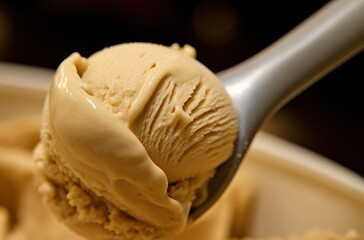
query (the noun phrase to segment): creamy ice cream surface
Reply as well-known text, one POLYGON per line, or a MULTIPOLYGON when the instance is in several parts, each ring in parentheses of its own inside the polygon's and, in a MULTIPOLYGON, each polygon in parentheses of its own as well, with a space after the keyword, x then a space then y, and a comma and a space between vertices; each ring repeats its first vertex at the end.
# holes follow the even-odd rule
MULTIPOLYGON (((42 204, 41 197, 35 186, 33 181, 35 166, 31 155, 30 142, 35 139, 34 132, 39 131, 39 126, 33 122, 35 116, 9 120, 5 122, 0 122, 0 132, 4 138, 0 142, 0 240, 7 240, 87 240, 65 227, 61 222, 57 221, 52 213, 42 204), (17 124, 28 120, 28 124, 17 124), (24 138, 29 139, 24 142, 24 138)), ((248 153, 246 161, 248 165, 239 169, 230 186, 220 199, 200 218, 180 233, 167 239, 172 240, 197 240, 201 239, 218 240, 239 239, 252 240, 363 240, 358 231, 350 230, 331 231, 333 230, 315 228, 308 231, 300 231, 295 234, 290 233, 266 235, 258 237, 254 234, 249 233, 252 228, 251 223, 255 216, 254 210, 262 194, 259 194, 259 177, 262 172, 254 170, 249 164, 258 160, 248 153)), ((330 214, 326 219, 333 218, 330 214)))
POLYGON ((170 48, 154 44, 140 43, 131 43, 114 46, 103 50, 86 59, 77 53, 73 54, 60 65, 53 79, 43 112, 41 141, 34 153, 39 174, 39 188, 45 200, 57 217, 72 229, 90 239, 157 239, 180 232, 186 227, 190 206, 201 203, 206 196, 206 184, 218 166, 230 157, 237 130, 237 116, 231 101, 223 86, 212 72, 193 58, 195 54, 194 49, 188 46, 182 49, 175 45, 170 48))

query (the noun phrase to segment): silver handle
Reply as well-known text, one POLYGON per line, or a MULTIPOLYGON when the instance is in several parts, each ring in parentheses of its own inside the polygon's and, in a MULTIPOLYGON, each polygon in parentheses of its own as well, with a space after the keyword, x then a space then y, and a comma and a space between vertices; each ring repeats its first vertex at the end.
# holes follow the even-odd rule
POLYGON ((364 48, 364 0, 337 0, 330 3, 281 39, 257 55, 247 61, 221 73, 220 77, 234 101, 240 115, 240 124, 242 124, 245 137, 252 138, 264 120, 289 100, 327 73, 364 48))
POLYGON ((190 218, 195 219, 208 209, 222 193, 233 177, 248 147, 263 121, 289 100, 334 68, 364 48, 364 0, 338 0, 331 2, 284 37, 254 57, 242 63, 219 74, 219 76, 233 100, 239 115, 239 130, 237 142, 232 157, 218 168, 214 177, 210 180, 208 188, 209 197, 201 206, 191 209, 190 218))

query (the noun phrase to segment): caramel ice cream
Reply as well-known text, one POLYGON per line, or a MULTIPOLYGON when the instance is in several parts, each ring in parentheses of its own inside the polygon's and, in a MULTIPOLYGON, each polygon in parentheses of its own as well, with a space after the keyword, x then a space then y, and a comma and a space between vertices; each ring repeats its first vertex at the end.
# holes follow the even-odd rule
POLYGON ((41 132, 41 141, 35 152, 36 165, 40 174, 39 187, 47 203, 59 219, 75 231, 90 239, 157 239, 180 232, 186 227, 190 206, 200 204, 206 197, 206 185, 217 167, 231 156, 237 129, 237 115, 230 99, 223 86, 211 71, 194 59, 194 48, 187 46, 181 50, 177 44, 170 48, 154 44, 138 43, 117 45, 103 50, 86 59, 77 53, 73 54, 62 63, 54 76, 44 108, 41 132))
MULTIPOLYGON (((32 122, 33 116, 9 121, 5 123, 0 122, 0 134, 4 137, 0 144, 0 240, 7 240, 87 240, 65 227, 62 222, 58 221, 50 210, 43 205, 40 195, 35 186, 33 181, 35 166, 31 156, 31 151, 28 147, 34 137, 34 133, 40 128, 35 124, 20 125, 16 123, 24 121, 32 122), (18 142, 13 135, 14 131, 20 138, 18 142), (26 138, 27 145, 23 143, 26 138), (6 132, 1 130, 6 128, 6 132)), ((259 197, 257 193, 259 176, 250 168, 241 167, 227 190, 214 206, 207 211, 202 217, 192 224, 187 226, 182 232, 166 239, 171 240, 197 240, 201 239, 218 240, 240 239, 249 240, 359 240, 363 239, 355 230, 349 230, 346 234, 322 229, 313 229, 303 233, 285 235, 265 236, 258 238, 249 237, 250 222, 252 218, 251 211, 259 197)))
POLYGON ((54 77, 44 108, 41 127, 38 116, 29 116, 0 123, 0 240, 35 240, 130 239, 166 239, 170 240, 195 239, 224 240, 233 239, 256 240, 362 240, 357 232, 351 231, 341 235, 330 230, 316 229, 301 233, 286 235, 251 237, 255 214, 254 210, 261 197, 259 177, 253 168, 240 168, 230 186, 216 204, 192 224, 186 224, 189 209, 194 204, 199 204, 206 196, 205 187, 215 168, 230 155, 236 129, 236 116, 224 91, 217 79, 203 66, 191 58, 195 53, 191 47, 181 49, 176 45, 170 49, 162 46, 138 43, 121 45, 106 49, 86 59, 75 53, 62 63, 54 77), (32 160, 32 150, 37 143, 40 129, 42 138, 36 149, 32 160))

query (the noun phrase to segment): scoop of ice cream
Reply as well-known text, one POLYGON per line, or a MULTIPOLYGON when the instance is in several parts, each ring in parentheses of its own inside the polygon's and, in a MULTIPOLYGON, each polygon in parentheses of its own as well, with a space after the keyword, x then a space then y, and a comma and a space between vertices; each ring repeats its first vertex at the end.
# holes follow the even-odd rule
POLYGON ((188 47, 181 49, 176 45, 171 48, 158 45, 141 43, 119 45, 105 49, 86 59, 77 53, 73 54, 62 63, 55 74, 44 108, 41 141, 35 152, 35 157, 41 177, 40 191, 44 193, 45 199, 60 219, 74 230, 91 239, 145 239, 158 238, 181 231, 186 225, 191 205, 203 201, 206 196, 206 185, 216 168, 231 155, 237 129, 237 117, 232 103, 223 86, 212 72, 193 58, 194 48, 188 47))

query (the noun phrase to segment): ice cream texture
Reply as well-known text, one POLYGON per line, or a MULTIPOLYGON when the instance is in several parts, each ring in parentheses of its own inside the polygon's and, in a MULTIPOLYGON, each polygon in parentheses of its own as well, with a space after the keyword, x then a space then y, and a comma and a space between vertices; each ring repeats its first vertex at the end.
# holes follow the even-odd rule
POLYGON ((39 188, 47 203, 59 219, 75 231, 90 239, 157 239, 180 232, 186 227, 189 211, 192 205, 201 203, 206 198, 206 185, 217 167, 230 157, 237 131, 237 115, 229 96, 216 76, 204 66, 194 59, 195 51, 191 46, 180 48, 177 44, 170 47, 146 43, 129 43, 106 48, 87 59, 75 53, 62 62, 53 78, 43 112, 41 134, 41 141, 38 145, 34 154, 39 175, 39 188))
MULTIPOLYGON (((0 141, 0 240, 7 240, 82 240, 86 239, 65 227, 60 221, 57 221, 51 211, 42 204, 41 197, 34 184, 34 174, 35 166, 31 156, 31 150, 25 146, 21 138, 16 146, 10 141, 5 143, 0 141)), ((187 227, 183 232, 166 239, 171 240, 187 239, 191 240, 204 238, 212 240, 227 240, 231 238, 232 234, 231 230, 235 225, 237 230, 242 229, 247 220, 240 218, 249 216, 248 212, 255 192, 255 186, 252 175, 240 170, 229 189, 209 211, 195 222, 187 227), (239 190, 244 188, 244 192, 239 190)), ((22 127, 16 126, 18 129, 11 129, 14 131, 23 132, 22 136, 32 140, 34 135, 22 127)), ((8 140, 15 140, 9 134, 8 140)))
MULTIPOLYGON (((39 130, 39 117, 32 116, 13 119, 6 122, 0 122, 0 135, 4 137, 0 141, 0 240, 86 240, 67 228, 53 216, 49 209, 42 204, 41 197, 33 182, 35 166, 31 154, 32 148, 28 147, 37 143, 36 137, 39 130), (18 124, 24 122, 29 124, 18 124)), ((317 228, 298 234, 283 234, 271 236, 251 237, 248 231, 251 227, 250 222, 254 217, 251 211, 259 198, 259 174, 249 164, 241 167, 237 173, 232 183, 217 203, 195 222, 187 227, 182 233, 173 236, 167 240, 197 240, 201 239, 218 240, 238 239, 249 240, 359 240, 364 239, 354 230, 338 232, 317 228)), ((254 156, 248 153, 247 161, 251 163, 255 161, 254 156)))

